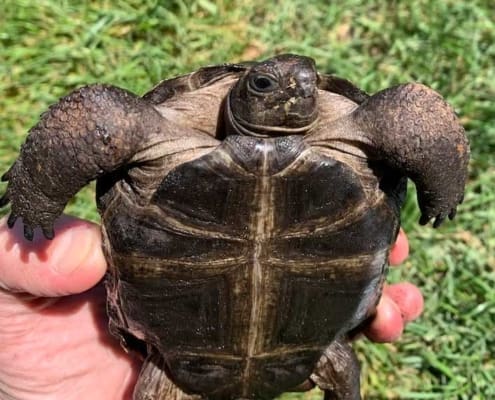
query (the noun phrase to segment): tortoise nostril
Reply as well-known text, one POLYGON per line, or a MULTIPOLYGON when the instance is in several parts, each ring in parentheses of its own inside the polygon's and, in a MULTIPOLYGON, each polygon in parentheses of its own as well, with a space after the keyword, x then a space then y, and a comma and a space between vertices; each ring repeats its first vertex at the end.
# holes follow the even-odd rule
POLYGON ((306 98, 314 96, 316 87, 314 83, 314 82, 307 80, 309 81, 304 81, 300 83, 298 93, 301 97, 306 98))
POLYGON ((297 84, 297 95, 305 98, 309 97, 314 96, 316 91, 317 85, 317 76, 311 71, 299 71, 296 78, 297 84))

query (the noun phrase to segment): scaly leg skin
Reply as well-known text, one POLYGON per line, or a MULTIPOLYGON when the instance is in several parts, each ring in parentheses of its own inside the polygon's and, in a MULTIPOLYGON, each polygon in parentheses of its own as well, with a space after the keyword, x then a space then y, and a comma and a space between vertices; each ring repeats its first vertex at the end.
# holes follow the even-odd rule
POLYGON ((8 222, 9 228, 14 225, 18 216, 23 218, 25 237, 31 241, 34 228, 40 227, 46 237, 50 239, 54 237, 53 226, 54 220, 61 214, 67 202, 84 186, 92 180, 113 172, 130 163, 143 163, 180 150, 217 145, 212 138, 193 131, 181 130, 165 119, 148 102, 129 92, 116 87, 98 84, 80 88, 62 99, 43 114, 39 122, 30 131, 19 157, 8 171, 3 175, 2 180, 8 182, 7 191, 0 200, 0 208, 11 202, 11 214, 8 222))
POLYGON ((203 400, 203 397, 196 395, 190 395, 185 393, 170 380, 165 371, 165 363, 163 359, 158 353, 154 352, 149 355, 144 364, 134 390, 133 400, 203 400))
POLYGON ((349 117, 347 121, 365 138, 373 152, 372 158, 377 159, 413 180, 417 188, 419 205, 422 215, 419 223, 425 224, 433 218, 435 227, 439 226, 447 216, 451 219, 455 216, 457 205, 462 202, 467 175, 467 169, 469 158, 469 145, 463 128, 453 110, 438 93, 423 85, 415 83, 410 83, 386 89, 372 96, 359 106, 349 117))
POLYGON ((310 378, 324 393, 324 400, 361 400, 360 391, 360 368, 359 363, 351 346, 346 340, 341 339, 335 341, 327 348, 317 364, 313 373, 310 378))
MULTIPOLYGON (((405 176, 411 179, 416 185, 421 216, 420 223, 425 224, 434 219, 434 227, 439 226, 447 216, 452 219, 455 215, 458 204, 462 203, 467 174, 469 155, 469 144, 462 126, 454 111, 438 93, 423 85, 415 83, 409 83, 383 90, 367 98, 351 97, 356 95, 352 88, 343 86, 339 90, 359 104, 352 112, 330 123, 327 128, 315 135, 309 135, 307 140, 310 145, 325 146, 340 140, 360 148, 365 153, 370 161, 380 163, 385 170, 394 171, 397 176, 405 176)), ((334 83, 330 80, 325 83, 331 87, 334 83)))

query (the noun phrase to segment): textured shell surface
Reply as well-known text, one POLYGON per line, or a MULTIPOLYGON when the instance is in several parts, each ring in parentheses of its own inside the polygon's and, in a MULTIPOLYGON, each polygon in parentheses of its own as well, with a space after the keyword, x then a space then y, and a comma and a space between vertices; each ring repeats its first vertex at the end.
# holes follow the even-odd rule
MULTIPOLYGON (((227 137, 200 153, 189 150, 159 157, 153 167, 143 171, 138 166, 123 179, 117 176, 99 183, 100 207, 102 211, 107 251, 112 265, 108 286, 110 294, 110 314, 119 335, 135 337, 150 344, 163 355, 173 379, 181 388, 219 396, 268 398, 279 394, 281 388, 295 387, 308 377, 325 347, 332 341, 358 326, 373 310, 381 290, 388 251, 398 227, 398 208, 379 187, 376 175, 363 158, 334 149, 318 146, 318 132, 340 112, 348 112, 357 105, 349 99, 322 91, 321 96, 328 104, 321 104, 322 121, 310 139, 300 135, 260 138, 236 135, 227 137)), ((196 129, 195 123, 202 120, 197 129, 214 129, 218 120, 219 100, 232 84, 232 76, 227 76, 204 88, 159 101, 157 108, 181 128, 196 129), (193 119, 185 115, 198 112, 195 101, 203 111, 193 119)), ((395 184, 391 178, 390 192, 397 191, 395 184)))
POLYGON ((125 349, 141 354, 145 360, 132 397, 136 400, 269 400, 288 390, 305 390, 316 385, 325 392, 325 399, 360 400, 359 365, 348 338, 360 330, 375 311, 386 272, 388 252, 398 233, 400 212, 408 177, 416 185, 421 225, 433 220, 434 228, 454 216, 463 198, 468 173, 469 143, 454 109, 435 91, 420 83, 404 83, 369 96, 346 79, 319 73, 312 58, 285 53, 260 62, 211 66, 160 83, 142 97, 112 85, 94 84, 78 88, 49 108, 31 129, 17 159, 1 179, 8 183, 0 207, 11 205, 7 226, 11 228, 20 220, 26 239, 32 240, 38 227, 48 240, 55 236, 54 224, 70 199, 90 181, 97 180, 97 206, 102 218, 103 247, 109 266, 106 281, 110 332, 120 340, 125 349))

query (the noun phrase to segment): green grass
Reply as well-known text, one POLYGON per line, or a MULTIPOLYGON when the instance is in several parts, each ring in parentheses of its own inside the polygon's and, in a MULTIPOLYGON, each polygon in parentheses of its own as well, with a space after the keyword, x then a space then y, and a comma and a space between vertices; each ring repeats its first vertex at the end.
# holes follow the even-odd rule
MULTIPOLYGON (((410 325, 399 343, 381 345, 362 341, 357 345, 363 366, 363 390, 368 399, 495 399, 495 191, 495 26, 492 1, 420 0, 414 2, 355 0, 336 2, 299 0, 274 2, 258 0, 236 1, 229 0, 77 2, 45 0, 38 1, 4 0, 0 19, 0 172, 14 160, 27 131, 49 104, 78 86, 96 81, 111 83, 141 94, 161 79, 192 70, 201 65, 260 58, 281 52, 296 52, 315 58, 320 69, 348 78, 370 92, 404 81, 420 81, 440 91, 456 108, 467 130, 472 146, 472 159, 466 199, 455 221, 437 230, 417 226, 418 213, 412 190, 404 210, 403 223, 410 237, 412 252, 404 266, 391 273, 390 280, 411 280, 422 288, 426 297, 426 309, 422 318, 410 325)), ((69 212, 88 218, 97 219, 90 187, 70 204, 69 212)), ((306 394, 286 394, 281 399, 320 399, 320 393, 314 391, 306 394)))

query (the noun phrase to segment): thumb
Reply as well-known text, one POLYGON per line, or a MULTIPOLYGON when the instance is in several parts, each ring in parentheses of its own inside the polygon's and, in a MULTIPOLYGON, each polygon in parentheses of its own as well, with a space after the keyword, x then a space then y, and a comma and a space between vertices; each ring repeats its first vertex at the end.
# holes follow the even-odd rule
POLYGON ((25 240, 22 232, 23 228, 20 220, 12 230, 7 227, 6 218, 0 219, 0 288, 13 292, 25 292, 38 296, 52 297, 80 293, 94 286, 103 276, 106 270, 106 263, 101 248, 101 240, 100 229, 96 224, 69 216, 62 216, 55 224, 55 238, 50 241, 42 237, 40 232, 36 232, 33 242, 25 240))

